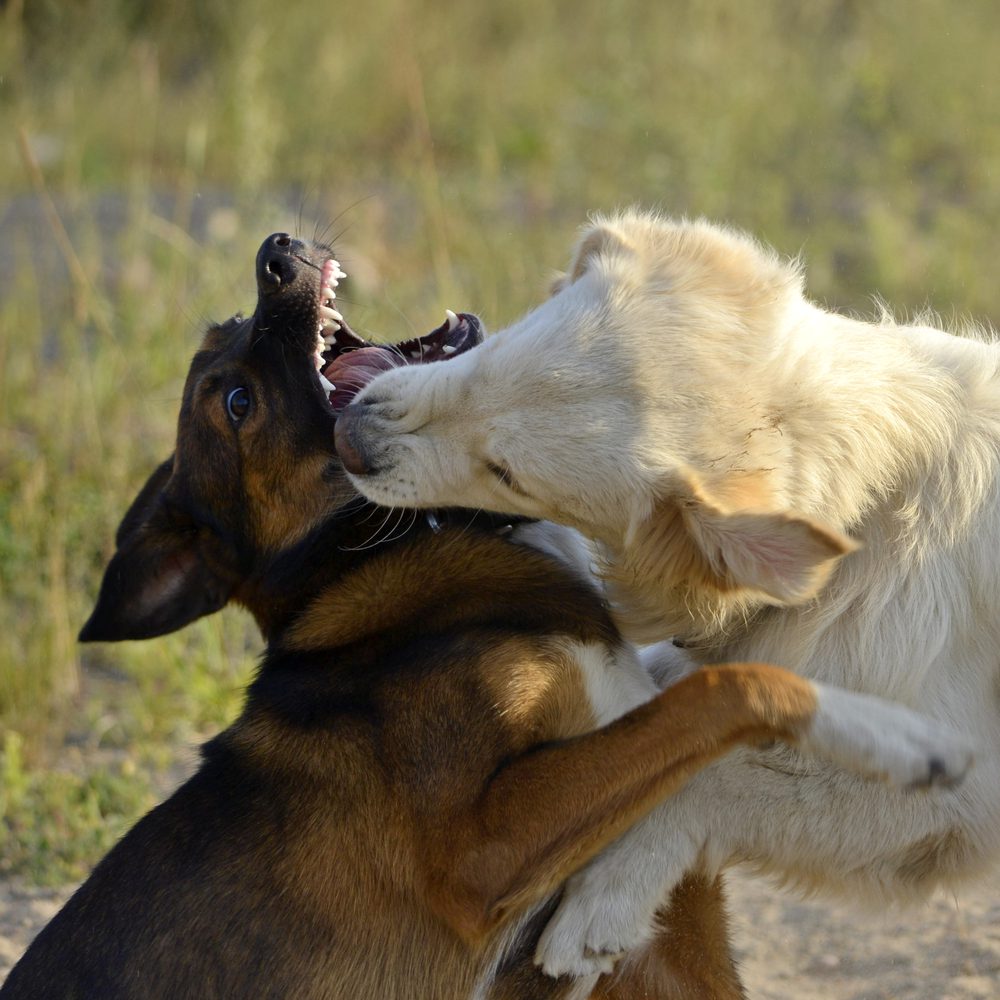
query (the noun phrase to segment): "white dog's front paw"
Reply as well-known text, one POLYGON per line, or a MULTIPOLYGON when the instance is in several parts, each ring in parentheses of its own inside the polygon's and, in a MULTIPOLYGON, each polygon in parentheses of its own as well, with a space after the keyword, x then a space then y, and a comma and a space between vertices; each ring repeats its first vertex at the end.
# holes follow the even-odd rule
POLYGON ((587 885, 587 871, 569 880, 562 901, 541 936, 535 953, 535 963, 548 975, 555 977, 566 975, 577 977, 613 971, 616 962, 627 952, 649 940, 653 934, 657 904, 641 905, 627 895, 587 885))
POLYGON ((809 731, 800 743, 801 748, 828 757, 842 766, 869 776, 881 778, 896 786, 916 788, 953 786, 962 780, 974 760, 969 742, 942 724, 896 703, 817 684, 818 708, 809 731))

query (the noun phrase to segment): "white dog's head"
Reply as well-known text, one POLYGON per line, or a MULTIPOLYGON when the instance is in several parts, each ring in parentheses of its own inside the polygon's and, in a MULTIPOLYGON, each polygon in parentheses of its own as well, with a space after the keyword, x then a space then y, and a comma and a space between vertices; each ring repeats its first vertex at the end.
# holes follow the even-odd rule
POLYGON ((566 523, 603 543, 609 555, 608 573, 640 604, 649 599, 663 629, 665 602, 685 610, 668 628, 704 628, 749 596, 783 603, 801 601, 818 591, 836 560, 853 546, 839 534, 796 514, 792 440, 784 437, 786 399, 775 399, 761 372, 783 361, 782 329, 790 312, 803 305, 799 272, 747 238, 704 222, 670 222, 636 211, 589 225, 575 249, 569 270, 546 303, 467 353, 445 363, 396 369, 376 378, 343 413, 338 424, 338 447, 357 488, 376 503, 416 507, 466 506, 527 515, 566 523))

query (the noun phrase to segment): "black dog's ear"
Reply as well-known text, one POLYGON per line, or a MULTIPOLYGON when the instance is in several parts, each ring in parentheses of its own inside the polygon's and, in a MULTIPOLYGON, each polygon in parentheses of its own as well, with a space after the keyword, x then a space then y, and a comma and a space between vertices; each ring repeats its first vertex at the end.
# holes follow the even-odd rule
POLYGON ((80 642, 152 638, 177 630, 198 618, 218 610, 226 604, 232 592, 232 583, 222 579, 208 568, 202 556, 198 527, 169 508, 164 498, 163 489, 169 480, 173 463, 171 458, 154 472, 130 507, 117 533, 118 549, 106 569, 95 609, 79 634, 80 642))
POLYGON ((172 455, 155 470, 141 489, 124 516, 116 533, 116 549, 121 549, 136 530, 140 529, 150 518, 155 504, 160 498, 173 472, 174 456, 172 455))

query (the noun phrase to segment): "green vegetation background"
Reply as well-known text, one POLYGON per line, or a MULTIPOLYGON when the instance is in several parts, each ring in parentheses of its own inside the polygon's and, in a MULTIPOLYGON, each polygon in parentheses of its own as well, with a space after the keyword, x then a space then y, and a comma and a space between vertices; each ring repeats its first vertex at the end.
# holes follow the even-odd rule
POLYGON ((946 316, 998 320, 1000 243, 1000 10, 993 0, 731 0, 512 0, 500 3, 376 0, 355 4, 278 4, 256 0, 8 0, 0 5, 0 862, 0 873, 53 882, 77 877, 172 781, 199 741, 233 717, 260 645, 246 616, 228 611, 175 636, 142 644, 80 648, 74 637, 91 606, 118 520, 145 475, 170 451, 181 381, 203 323, 252 306, 254 249, 271 230, 329 231, 351 276, 341 300, 358 330, 393 339, 436 326, 445 307, 476 310, 495 328, 538 300, 587 212, 635 202, 734 222, 807 262, 811 295, 835 307, 870 313, 875 292, 905 315, 931 306, 946 316))

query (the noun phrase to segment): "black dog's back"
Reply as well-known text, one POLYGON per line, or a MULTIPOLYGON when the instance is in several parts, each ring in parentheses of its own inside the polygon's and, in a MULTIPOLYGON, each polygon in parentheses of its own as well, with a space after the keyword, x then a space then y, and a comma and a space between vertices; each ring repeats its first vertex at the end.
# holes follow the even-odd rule
POLYGON ((0 991, 2 998, 43 998, 224 997, 259 995, 258 984, 270 984, 272 995, 295 996, 298 983, 282 985, 285 972, 296 968, 299 948, 322 948, 329 944, 320 938, 308 943, 309 921, 297 921, 296 941, 275 933, 275 926, 290 920, 289 904, 272 878, 281 843, 280 799, 231 759, 209 761, 170 798, 144 817, 95 869, 90 877, 39 935, 0 991), (239 969, 244 994, 233 980, 232 969, 239 969))

